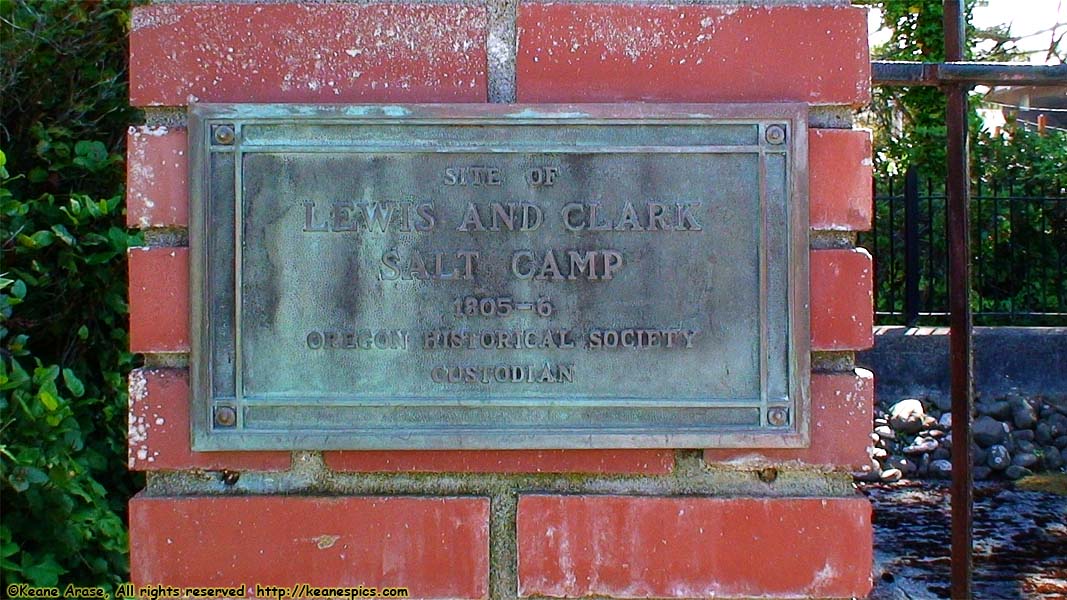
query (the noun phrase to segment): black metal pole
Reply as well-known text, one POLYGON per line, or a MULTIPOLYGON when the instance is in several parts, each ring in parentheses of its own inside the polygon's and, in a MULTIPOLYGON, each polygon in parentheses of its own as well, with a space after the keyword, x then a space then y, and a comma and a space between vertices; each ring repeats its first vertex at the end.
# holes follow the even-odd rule
POLYGON ((918 319, 920 299, 919 288, 919 267, 920 263, 918 226, 919 218, 919 190, 917 169, 913 166, 909 166, 905 175, 904 201, 905 223, 905 291, 904 304, 905 322, 908 327, 914 327, 917 323, 918 319))
MULTIPOLYGON (((948 170, 947 190, 948 212, 950 333, 950 359, 953 433, 952 454, 953 459, 951 509, 952 517, 951 564, 951 598, 969 600, 972 596, 973 541, 972 536, 973 483, 972 474, 971 427, 973 395, 972 317, 969 303, 970 273, 968 138, 967 83, 951 83, 944 87, 947 97, 946 110, 948 170)), ((962 0, 944 0, 943 7, 946 61, 963 61, 966 40, 964 10, 962 0)))

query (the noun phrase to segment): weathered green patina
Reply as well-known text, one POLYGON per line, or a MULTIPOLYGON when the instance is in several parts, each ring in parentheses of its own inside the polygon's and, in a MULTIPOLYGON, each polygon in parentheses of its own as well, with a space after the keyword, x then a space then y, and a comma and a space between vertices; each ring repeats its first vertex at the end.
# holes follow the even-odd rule
POLYGON ((805 108, 794 105, 678 105, 470 106, 197 105, 191 109, 193 305, 193 443, 196 450, 249 449, 683 447, 793 447, 807 445, 809 354, 807 291, 808 229, 805 108))

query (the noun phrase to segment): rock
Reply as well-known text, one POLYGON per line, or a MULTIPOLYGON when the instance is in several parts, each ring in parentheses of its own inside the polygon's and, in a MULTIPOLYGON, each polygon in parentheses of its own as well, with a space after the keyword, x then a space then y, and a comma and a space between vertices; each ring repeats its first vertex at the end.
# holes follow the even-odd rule
POLYGON ((923 427, 923 422, 925 414, 923 406, 920 400, 916 399, 905 399, 896 403, 890 408, 889 415, 889 424, 894 430, 911 434, 918 433, 923 427))
POLYGON ((951 396, 939 396, 932 397, 933 402, 938 409, 942 411, 951 411, 951 396))
POLYGON ((949 478, 951 475, 952 466, 950 461, 941 459, 936 460, 932 460, 929 467, 930 475, 939 478, 949 478))
POLYGON ((1005 470, 1004 473, 1007 478, 1013 480, 1017 480, 1033 474, 1031 470, 1027 468, 1015 465, 1012 465, 1005 470))
POLYGON ((951 452, 947 449, 943 448, 939 448, 930 454, 931 458, 933 461, 939 460, 949 460, 951 456, 951 452))
POLYGON ((990 402, 982 402, 977 405, 977 410, 979 415, 991 417, 1001 421, 1010 419, 1012 415, 1012 408, 1010 403, 1004 400, 998 400, 990 402))
POLYGON ((1032 467, 1038 463, 1039 459, 1035 454, 1029 453, 1016 453, 1012 459, 1012 464, 1018 466, 1028 468, 1032 467))
POLYGON ((1012 414, 1012 420, 1016 428, 1021 429, 1031 429, 1036 425, 1038 418, 1037 411, 1027 401, 1019 401, 1013 409, 1012 414))
POLYGON ((874 433, 878 435, 882 439, 895 440, 896 436, 895 432, 888 426, 879 426, 874 429, 874 433))
POLYGON ((1002 442, 1006 439, 1008 431, 1005 425, 990 416, 982 416, 973 423, 972 428, 973 438, 976 443, 983 447, 988 447, 1002 442))
POLYGON ((952 416, 951 412, 947 412, 940 416, 939 425, 945 429, 951 429, 952 423, 952 416))
POLYGON ((881 474, 880 470, 869 470, 860 472, 853 473, 853 476, 856 481, 871 483, 877 482, 881 480, 881 474))
POLYGON ((876 482, 880 480, 880 476, 882 469, 878 462, 872 459, 871 459, 865 469, 858 472, 854 472, 853 475, 854 479, 865 482, 876 482))
POLYGON ((991 468, 995 470, 1005 470, 1011 463, 1011 455, 1007 448, 1001 445, 993 445, 988 450, 988 456, 985 463, 991 468))
POLYGON ((1016 452, 1015 444, 1010 434, 999 444, 1006 447, 1012 453, 1016 452))
POLYGON ((987 461, 989 453, 987 450, 979 447, 972 447, 972 457, 974 466, 985 464, 987 461))
POLYGON ((1037 447, 1033 442, 1024 440, 1018 440, 1015 444, 1015 448, 1016 452, 1021 453, 1031 453, 1035 452, 1037 447))
POLYGON ((1067 435, 1061 436, 1056 438, 1052 444, 1058 448, 1063 449, 1067 449, 1067 435))
POLYGON ((938 439, 944 437, 946 434, 946 432, 938 429, 933 429, 926 433, 927 436, 934 439, 938 439))
POLYGON ((990 415, 1000 421, 1010 421, 1012 417, 1013 407, 1012 402, 1005 400, 996 400, 992 402, 990 415))
POLYGON ((922 423, 923 429, 929 429, 937 426, 937 419, 929 415, 925 415, 922 419, 922 423))
POLYGON ((880 477, 881 481, 886 482, 894 482, 898 481, 903 477, 903 473, 898 469, 892 468, 881 472, 880 477))
POLYGON ((898 456, 889 456, 885 462, 886 465, 891 469, 895 469, 900 471, 904 474, 909 474, 913 473, 917 470, 917 466, 914 461, 904 457, 898 456))
POLYGON ((931 462, 930 456, 928 454, 924 454, 919 457, 918 463, 917 474, 919 476, 924 476, 928 475, 929 471, 929 466, 931 462))
POLYGON ((1012 432, 1012 437, 1017 441, 1033 441, 1035 438, 1035 434, 1033 430, 1029 429, 1021 429, 1012 432))
POLYGON ((985 466, 975 466, 972 470, 972 476, 974 480, 985 480, 990 478, 992 471, 989 467, 985 466))
POLYGON ((1035 428, 1035 441, 1044 445, 1050 444, 1056 436, 1053 436, 1051 432, 1051 425, 1045 420, 1038 423, 1035 428))
POLYGON ((874 419, 873 423, 875 427, 882 426, 886 426, 889 424, 887 419, 880 417, 874 419))
POLYGON ((1050 426, 1050 433, 1053 438, 1063 435, 1067 435, 1067 416, 1055 412, 1046 419, 1050 426))
POLYGON ((936 440, 919 437, 912 444, 902 449, 903 453, 909 455, 914 455, 925 454, 933 451, 938 448, 938 443, 936 440))
POLYGON ((888 457, 888 453, 885 449, 879 448, 872 448, 871 456, 877 460, 883 460, 888 457))
POLYGON ((1045 468, 1049 470, 1056 470, 1062 467, 1065 462, 1061 452, 1055 446, 1047 446, 1042 449, 1043 453, 1043 459, 1045 468))

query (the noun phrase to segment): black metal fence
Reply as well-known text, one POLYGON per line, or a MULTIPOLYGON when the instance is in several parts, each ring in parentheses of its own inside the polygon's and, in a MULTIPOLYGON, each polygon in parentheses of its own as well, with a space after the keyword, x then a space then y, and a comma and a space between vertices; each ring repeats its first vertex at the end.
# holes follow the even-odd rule
MULTIPOLYGON (((1067 325, 1067 193, 1010 181, 981 183, 971 189, 972 275, 971 301, 977 325, 1067 325)), ((875 182, 875 216, 872 232, 861 234, 859 242, 873 254, 875 269, 875 308, 878 324, 947 325, 948 281, 946 226, 947 210, 943 183, 921 179, 915 169, 909 169, 904 176, 875 182)))

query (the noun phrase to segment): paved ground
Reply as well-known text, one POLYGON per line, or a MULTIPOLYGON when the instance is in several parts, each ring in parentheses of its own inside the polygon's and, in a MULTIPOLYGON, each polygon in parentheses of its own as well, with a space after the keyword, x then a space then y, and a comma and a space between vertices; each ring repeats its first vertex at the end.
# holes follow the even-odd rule
MULTIPOLYGON (((974 596, 976 600, 1063 600, 1067 599, 1067 496, 1019 489, 1009 484, 981 483, 975 489, 975 552, 974 596)), ((875 545, 874 589, 871 600, 899 600, 947 598, 949 594, 949 561, 950 517, 947 484, 901 482, 894 484, 866 484, 860 489, 872 499, 874 507, 875 545)))

